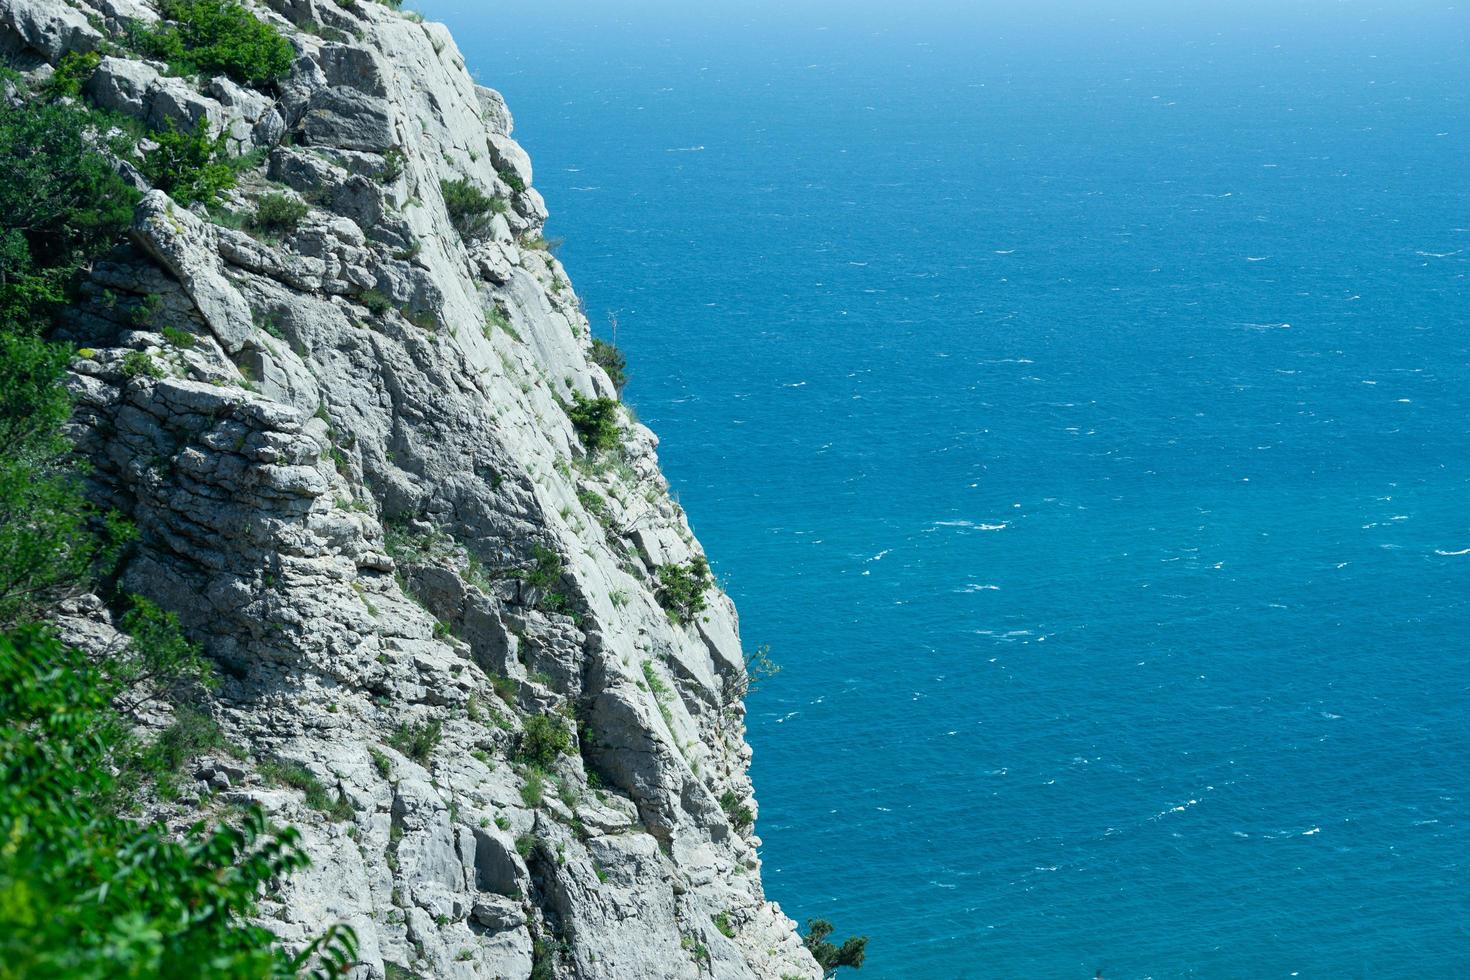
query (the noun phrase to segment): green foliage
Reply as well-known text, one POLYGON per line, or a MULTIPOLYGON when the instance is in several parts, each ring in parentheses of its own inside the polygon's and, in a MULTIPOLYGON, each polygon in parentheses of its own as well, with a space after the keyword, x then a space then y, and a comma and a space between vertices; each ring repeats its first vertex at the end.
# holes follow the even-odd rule
POLYGON ((175 74, 224 73, 242 83, 259 86, 274 82, 289 72, 295 51, 275 27, 260 20, 234 0, 162 0, 158 8, 169 23, 148 26, 134 25, 130 38, 132 45, 144 53, 167 62, 175 74))
POLYGON ((33 97, 22 100, 0 100, 0 261, 0 332, 33 336, 42 333, 55 311, 67 303, 77 271, 111 248, 128 229, 138 194, 117 175, 115 167, 97 147, 95 120, 86 109, 76 104, 44 101, 33 97))
POLYGON ((61 430, 70 410, 69 400, 60 382, 67 359, 64 349, 32 337, 0 331, 0 630, 41 617, 59 601, 80 589, 95 571, 108 567, 132 530, 118 519, 106 520, 85 500, 79 478, 68 459, 69 445, 61 430))
POLYGON ((280 235, 293 233, 309 211, 308 205, 282 193, 271 191, 256 201, 256 210, 249 224, 255 229, 269 234, 280 235))
POLYGON ((129 378, 146 378, 157 379, 164 376, 164 370, 153 358, 148 351, 138 350, 129 350, 124 356, 121 362, 121 369, 124 375, 129 378))
POLYGON ((377 178, 384 183, 393 183, 403 174, 406 168, 406 155, 399 147, 390 147, 383 155, 383 164, 377 178))
POLYGON ((391 775, 392 769, 392 765, 390 757, 376 748, 370 747, 368 751, 372 760, 375 769, 379 776, 386 779, 391 775))
POLYGON ((391 746, 422 765, 427 763, 442 737, 442 725, 439 720, 425 722, 399 725, 388 741, 391 746))
POLYGON ((206 119, 201 119, 191 132, 180 131, 170 119, 163 128, 151 134, 150 138, 158 144, 157 148, 143 155, 140 169, 151 185, 166 192, 179 204, 186 205, 196 202, 208 205, 216 201, 221 192, 235 185, 237 178, 236 170, 227 160, 224 134, 210 138, 206 119))
POLYGON ((527 186, 523 179, 513 170, 508 168, 506 169, 497 171, 499 178, 515 193, 523 193, 527 186))
POLYGON ((685 564, 663 564, 658 569, 658 581, 657 598, 673 622, 681 625, 692 621, 696 615, 706 607, 705 594, 713 583, 708 563, 704 557, 697 555, 685 564))
POLYGON ((520 857, 524 860, 530 856, 535 846, 535 839, 529 834, 522 834, 517 837, 515 843, 515 848, 520 857))
POLYGON ((323 784, 302 763, 273 757, 262 762, 259 767, 260 774, 269 781, 296 789, 303 793, 307 805, 338 821, 350 820, 353 811, 345 797, 340 792, 334 797, 323 784))
POLYGON ((167 342, 178 348, 187 349, 194 347, 196 340, 195 336, 189 332, 172 326, 163 326, 161 333, 167 342))
POLYGON ((47 93, 56 97, 76 98, 80 95, 83 84, 88 80, 100 63, 101 55, 96 52, 71 51, 63 55, 47 85, 47 93))
POLYGON ((744 699, 756 691, 768 680, 781 672, 781 666, 774 662, 769 655, 769 645, 763 645, 745 653, 744 670, 725 677, 724 700, 727 705, 744 699))
POLYGON ((553 589, 560 586, 564 571, 562 559, 556 551, 537 542, 533 547, 534 564, 530 569, 522 573, 522 578, 528 585, 540 589, 553 589))
POLYGON ((490 680, 497 695, 508 704, 515 705, 519 688, 516 681, 511 678, 501 675, 491 675, 490 680))
POLYGON ((520 340, 519 334, 515 331, 506 312, 499 305, 489 307, 485 309, 484 333, 487 338, 498 328, 510 335, 513 339, 520 340))
POLYGON ((520 790, 521 797, 526 806, 533 808, 539 807, 544 799, 545 784, 543 775, 539 770, 533 769, 527 773, 526 779, 520 790))
POLYGON ((626 358, 618 347, 599 338, 593 338, 591 352, 592 360, 607 373, 616 390, 621 393, 628 381, 626 370, 626 358))
POLYGON ((522 762, 548 770, 560 755, 567 753, 571 746, 571 736, 567 729, 557 718, 547 715, 537 715, 528 719, 525 723, 519 746, 519 757, 522 762))
POLYGON ((531 568, 518 573, 520 578, 536 592, 536 607, 547 613, 568 614, 571 609, 571 602, 565 594, 560 591, 564 574, 564 566, 560 555, 555 551, 537 542, 533 547, 534 564, 531 568))
POLYGON ((377 289, 370 289, 359 295, 359 300, 374 316, 381 316, 393 308, 393 303, 387 296, 377 289))
POLYGON ((565 410, 588 454, 597 455, 617 448, 621 440, 621 433, 617 420, 619 404, 615 399, 603 398, 590 398, 576 391, 573 395, 574 403, 565 410))
POLYGON ((728 912, 723 911, 712 916, 712 920, 719 932, 727 938, 733 938, 735 934, 735 930, 729 920, 728 912))
POLYGON ((839 946, 827 941, 827 937, 833 932, 834 926, 829 921, 822 919, 808 920, 804 944, 822 969, 825 977, 832 977, 838 969, 846 967, 857 969, 863 965, 868 937, 850 937, 839 946))
POLYGON ((132 716, 149 703, 172 702, 171 694, 183 686, 213 689, 217 684, 214 666, 184 634, 177 616, 143 597, 135 595, 130 597, 130 607, 119 621, 120 630, 130 637, 127 648, 119 654, 108 658, 103 666, 110 682, 116 689, 115 706, 123 712, 132 716))
POLYGON ((645 659, 642 664, 642 670, 646 685, 658 700, 662 700, 671 696, 673 692, 658 674, 652 662, 645 659))
POLYGON ((608 509, 607 501, 602 495, 591 489, 578 489, 577 496, 579 501, 588 512, 599 518, 605 517, 608 509))
POLYGON ((441 190, 451 222, 464 240, 469 241, 489 236, 492 215, 506 211, 505 203, 489 196, 468 180, 441 180, 441 190))
POLYGON ((719 801, 722 809, 733 828, 740 832, 748 831, 754 824, 754 816, 750 809, 733 790, 726 790, 721 796, 719 801))
POLYGON ((137 751, 111 701, 116 687, 86 657, 31 627, 0 637, 0 841, 0 980, 47 977, 74 980, 199 976, 238 978, 344 976, 357 952, 351 930, 334 930, 295 958, 280 948, 267 929, 246 924, 261 888, 307 863, 293 830, 268 831, 263 813, 254 808, 235 825, 195 825, 177 840, 161 825, 143 826, 118 814, 123 802, 113 769, 137 751))

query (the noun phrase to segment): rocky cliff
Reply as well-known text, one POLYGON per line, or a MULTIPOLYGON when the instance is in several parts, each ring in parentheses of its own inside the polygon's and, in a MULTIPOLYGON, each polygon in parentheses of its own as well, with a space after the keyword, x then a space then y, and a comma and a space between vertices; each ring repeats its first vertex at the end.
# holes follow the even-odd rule
MULTIPOLYGON (((670 615, 659 570, 696 569, 702 553, 657 467, 655 436, 618 406, 616 448, 593 451, 572 420, 579 407, 617 397, 610 377, 590 360, 590 330, 565 271, 541 238, 546 212, 501 96, 474 83, 447 29, 368 0, 274 0, 248 9, 288 37, 296 59, 281 82, 255 89, 221 77, 174 75, 121 44, 131 25, 157 22, 159 12, 139 0, 0 0, 0 44, 12 65, 42 82, 70 51, 101 54, 81 93, 92 104, 154 126, 206 127, 247 164, 217 208, 185 208, 132 173, 144 194, 128 241, 94 267, 62 331, 83 350, 72 366, 76 438, 98 498, 133 519, 141 535, 121 570, 121 586, 172 609, 221 668, 222 684, 205 706, 237 749, 194 762, 183 797, 159 812, 177 823, 253 801, 301 831, 314 864, 264 901, 269 926, 291 942, 343 921, 359 934, 363 977, 820 977, 787 918, 762 892, 743 720, 746 677, 734 607, 716 588, 693 616, 670 615), (285 197, 305 214, 270 233, 243 230, 263 196, 285 197), (469 186, 496 205, 469 228, 452 197, 469 186)), ((71 604, 64 625, 70 639, 100 650, 115 638, 104 605, 88 596, 71 604)))

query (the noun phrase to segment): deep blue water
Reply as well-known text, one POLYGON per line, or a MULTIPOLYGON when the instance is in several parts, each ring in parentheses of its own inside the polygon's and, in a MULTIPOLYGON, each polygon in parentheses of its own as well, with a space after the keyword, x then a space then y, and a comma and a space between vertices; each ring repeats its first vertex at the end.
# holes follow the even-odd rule
POLYGON ((555 0, 532 9, 432 0, 484 81, 505 91, 565 244, 561 254, 600 327, 614 310, 634 377, 627 396, 661 436, 664 466, 741 612, 747 643, 768 643, 785 670, 750 702, 768 893, 796 917, 824 916, 873 938, 864 977, 1441 977, 1470 976, 1470 19, 1449 4, 1315 3, 1294 10, 1074 17, 1045 2, 988 19, 914 4, 836 14, 794 1, 750 14, 625 12, 555 0))

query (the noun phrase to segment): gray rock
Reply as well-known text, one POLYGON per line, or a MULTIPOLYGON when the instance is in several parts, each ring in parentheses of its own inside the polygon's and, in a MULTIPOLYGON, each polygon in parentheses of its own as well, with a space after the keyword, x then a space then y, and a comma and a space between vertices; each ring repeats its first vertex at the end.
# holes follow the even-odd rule
POLYGON ((228 353, 238 352, 254 335, 253 317, 244 299, 223 274, 213 228, 186 210, 177 206, 160 190, 147 194, 138 207, 133 224, 133 235, 138 244, 178 280, 194 302, 205 322, 228 353))
POLYGON ((352 88, 332 86, 319 89, 312 95, 303 123, 307 139, 314 145, 369 151, 385 151, 398 143, 388 102, 352 88))
MULTIPOLYGON (((360 977, 380 978, 388 962, 431 977, 526 977, 538 938, 574 936, 552 965, 557 977, 820 977, 786 916, 762 892, 757 837, 731 826, 718 801, 727 792, 756 809, 744 736, 739 629, 733 604, 716 590, 695 625, 671 624, 655 596, 652 568, 702 553, 658 468, 654 434, 625 417, 623 466, 588 460, 563 408, 573 393, 612 395, 607 375, 589 362, 589 328, 563 267, 529 243, 547 220, 543 197, 528 185, 481 241, 466 244, 453 229, 437 187, 443 179, 468 179, 506 194, 502 173, 533 177, 499 93, 475 85, 449 33, 377 5, 274 0, 258 11, 284 27, 300 54, 274 98, 215 78, 201 92, 145 63, 107 57, 88 86, 94 100, 140 119, 205 120, 238 150, 296 135, 296 145, 273 146, 267 174, 310 206, 297 230, 273 241, 214 225, 153 190, 135 213, 133 243, 96 265, 66 329, 90 354, 73 364, 74 428, 99 496, 134 520, 140 536, 121 585, 171 608, 225 670, 211 708, 231 742, 305 765, 349 815, 340 823, 307 806, 297 790, 269 784, 252 762, 204 759, 195 775, 232 802, 259 802, 277 822, 295 825, 314 863, 267 897, 270 928, 297 945, 335 921, 352 925, 362 942, 360 977), (527 724, 539 714, 566 728, 573 743, 536 790, 519 754, 527 724), (165 320, 197 335, 186 350, 126 322, 121 310, 147 293, 162 295, 165 320), (164 377, 129 377, 121 365, 130 350, 148 350, 164 377), (554 553, 560 574, 532 588, 524 573, 554 553), (289 26, 310 21, 349 32, 332 43, 289 26), (728 939, 710 924, 718 912, 739 926, 728 939), (401 151, 401 173, 384 176, 388 149, 401 151)), ((90 17, 116 31, 132 0, 0 0, 0 25, 58 55, 98 40, 66 31, 90 17)), ((101 604, 77 600, 65 612, 62 635, 99 653, 117 637, 101 604)), ((228 204, 237 214, 265 189, 264 174, 246 173, 228 204)))
POLYGON ((9 42, 4 45, 12 50, 29 50, 37 53, 53 64, 69 51, 92 51, 104 40, 101 32, 91 25, 83 11, 56 0, 0 0, 0 38, 9 42))

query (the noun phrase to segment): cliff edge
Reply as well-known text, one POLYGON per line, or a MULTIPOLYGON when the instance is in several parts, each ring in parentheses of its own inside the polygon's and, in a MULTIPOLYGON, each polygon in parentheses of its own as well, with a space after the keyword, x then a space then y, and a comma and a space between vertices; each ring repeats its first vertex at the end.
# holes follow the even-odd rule
MULTIPOLYGON (((237 750, 192 761, 183 795, 157 812, 175 825, 251 802, 300 830, 313 864, 263 901, 267 924, 289 942, 343 921, 359 934, 362 977, 819 978, 788 917, 763 896, 743 719, 747 679, 734 606, 708 579, 702 552, 658 469, 655 437, 618 402, 613 380, 593 361, 590 328, 565 272, 541 236, 546 210, 500 94, 475 84, 447 29, 368 0, 278 0, 246 7, 293 47, 289 71, 263 87, 204 71, 181 73, 126 42, 160 14, 141 0, 0 0, 0 50, 33 81, 86 60, 78 98, 149 127, 221 137, 240 174, 214 207, 185 206, 129 168, 142 194, 129 240, 93 266, 61 330, 83 350, 72 366, 73 432, 97 499, 132 519, 140 536, 121 568, 121 587, 174 611, 221 669, 222 683, 205 707, 237 750)), ((69 640, 98 651, 116 640, 111 614, 95 596, 70 602, 62 625, 69 640)))

